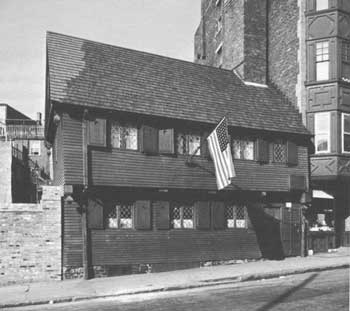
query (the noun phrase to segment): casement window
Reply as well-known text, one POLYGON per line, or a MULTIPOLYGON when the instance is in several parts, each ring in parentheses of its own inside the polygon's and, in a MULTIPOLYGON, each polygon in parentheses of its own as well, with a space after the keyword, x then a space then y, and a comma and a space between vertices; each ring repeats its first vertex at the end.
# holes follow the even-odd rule
POLYGON ((178 133, 176 138, 177 148, 177 153, 180 154, 184 154, 191 155, 195 153, 196 151, 195 155, 201 155, 201 148, 199 148, 201 144, 201 136, 196 134, 190 134, 178 133))
POLYGON ((287 150, 285 142, 281 140, 278 140, 273 143, 273 162, 278 163, 286 163, 287 159, 287 150))
POLYGON ((317 42, 316 45, 316 80, 319 81, 324 80, 328 80, 329 78, 329 42, 327 41, 323 41, 321 42, 317 42))
POLYGON ((346 114, 344 112, 342 115, 342 152, 345 153, 350 153, 350 114, 346 114))
POLYGON ((126 149, 133 150, 137 150, 138 148, 138 131, 136 126, 131 125, 127 124, 127 125, 115 121, 111 123, 111 146, 114 148, 126 149))
POLYGON ((315 126, 314 130, 315 136, 315 153, 325 153, 330 152, 330 115, 327 111, 326 113, 316 113, 315 116, 315 126))
POLYGON ((226 224, 227 228, 247 228, 247 214, 246 207, 242 205, 235 205, 231 204, 225 206, 225 212, 226 224))
POLYGON ((328 1, 330 0, 316 0, 316 11, 318 11, 328 9, 329 6, 328 1))
POLYGON ((117 203, 110 208, 107 218, 107 227, 109 228, 128 229, 133 228, 133 216, 134 204, 132 203, 117 203))
POLYGON ((343 62, 347 62, 350 63, 350 42, 347 42, 343 41, 342 44, 342 60, 343 62))
POLYGON ((170 212, 170 218, 171 228, 176 229, 193 229, 194 227, 194 206, 189 204, 182 204, 176 203, 171 207, 170 212))
POLYGON ((41 152, 41 142, 38 140, 33 140, 29 141, 29 154, 32 156, 40 156, 41 152))
POLYGON ((235 159, 254 160, 254 141, 248 140, 243 140, 233 139, 232 144, 233 154, 233 158, 235 159))

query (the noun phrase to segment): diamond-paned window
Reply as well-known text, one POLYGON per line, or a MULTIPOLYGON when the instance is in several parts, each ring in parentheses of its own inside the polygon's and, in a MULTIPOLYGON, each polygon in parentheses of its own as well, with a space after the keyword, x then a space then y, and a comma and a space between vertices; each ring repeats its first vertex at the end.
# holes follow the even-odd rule
POLYGON ((246 207, 242 205, 237 205, 231 204, 225 206, 225 215, 227 228, 246 228, 247 220, 246 221, 247 216, 246 211, 246 207))
POLYGON ((196 134, 190 134, 178 133, 176 136, 177 149, 177 153, 180 154, 187 154, 191 155, 195 153, 196 151, 195 155, 200 155, 200 150, 201 136, 196 134))
POLYGON ((107 219, 107 224, 109 228, 113 228, 128 229, 133 227, 133 220, 132 216, 133 210, 133 204, 129 203, 125 203, 127 204, 117 204, 111 208, 111 209, 108 214, 107 219))
POLYGON ((233 139, 232 143, 233 155, 234 159, 254 160, 254 141, 245 139, 233 139))
POLYGON ((111 125, 111 146, 114 148, 126 149, 133 150, 137 150, 138 148, 138 133, 137 128, 136 126, 126 125, 122 124, 118 122, 112 122, 111 125))
POLYGON ((193 206, 189 205, 177 204, 172 207, 170 216, 171 220, 171 224, 173 229, 182 229, 180 228, 187 229, 191 229, 194 227, 193 216, 193 206))
POLYGON ((286 163, 286 144, 280 141, 279 142, 275 142, 273 145, 273 156, 274 162, 279 163, 286 163))

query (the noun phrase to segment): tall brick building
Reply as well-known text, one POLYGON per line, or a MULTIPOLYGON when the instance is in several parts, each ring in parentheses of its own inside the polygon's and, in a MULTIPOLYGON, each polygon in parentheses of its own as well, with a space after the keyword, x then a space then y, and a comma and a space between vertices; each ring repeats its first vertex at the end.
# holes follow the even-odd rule
POLYGON ((274 85, 300 112, 307 127, 314 135, 315 150, 310 160, 312 186, 314 190, 313 206, 314 214, 326 213, 324 217, 332 219, 335 229, 337 246, 349 244, 350 219, 349 215, 350 205, 350 55, 350 0, 202 0, 201 10, 202 18, 195 35, 195 62, 235 71, 243 80, 256 83, 274 85))

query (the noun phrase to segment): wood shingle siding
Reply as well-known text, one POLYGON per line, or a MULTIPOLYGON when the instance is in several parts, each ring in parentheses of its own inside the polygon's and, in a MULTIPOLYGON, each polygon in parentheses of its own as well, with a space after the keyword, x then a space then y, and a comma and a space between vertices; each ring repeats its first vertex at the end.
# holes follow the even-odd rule
MULTIPOLYGON (((94 150, 91 153, 91 177, 92 185, 97 186, 168 188, 184 188, 193 189, 216 190, 216 184, 214 176, 214 169, 213 162, 203 157, 195 157, 193 160, 194 166, 188 166, 185 164, 187 157, 183 156, 173 157, 169 156, 149 155, 134 151, 112 149, 110 152, 94 150)), ((257 191, 289 191, 289 175, 293 174, 306 175, 308 165, 307 156, 307 148, 298 146, 298 165, 290 167, 285 164, 270 163, 262 165, 255 161, 234 160, 234 163, 237 176, 233 179, 233 183, 236 187, 231 186, 227 189, 235 189, 257 191)), ((272 154, 270 154, 270 159, 272 159, 272 154)), ((272 149, 268 151, 272 153, 272 149)))

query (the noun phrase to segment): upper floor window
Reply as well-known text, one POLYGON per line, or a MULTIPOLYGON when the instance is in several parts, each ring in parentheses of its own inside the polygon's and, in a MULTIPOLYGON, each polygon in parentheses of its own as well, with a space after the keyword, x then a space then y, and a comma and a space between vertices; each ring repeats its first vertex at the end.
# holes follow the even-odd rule
POLYGON ((115 121, 111 123, 111 146, 114 148, 126 149, 133 150, 137 150, 138 148, 138 133, 137 128, 136 126, 128 125, 123 125, 116 121, 115 121))
POLYGON ((254 141, 248 140, 240 140, 234 139, 232 142, 233 154, 233 158, 236 159, 254 160, 254 141))
POLYGON ((330 151, 330 115, 327 111, 326 113, 316 113, 315 116, 315 152, 318 153, 326 153, 330 151))
POLYGON ((329 6, 328 3, 329 0, 316 0, 316 11, 318 11, 328 9, 329 6))
POLYGON ((177 203, 172 206, 170 213, 170 219, 171 227, 174 229, 190 229, 194 228, 194 208, 192 205, 186 204, 179 204, 177 203))
POLYGON ((347 114, 343 113, 342 116, 342 152, 350 152, 350 114, 347 114))
POLYGON ((177 150, 178 154, 191 154, 200 155, 200 151, 201 135, 191 134, 178 133, 177 136, 177 150))
POLYGON ((286 145, 283 141, 279 140, 280 141, 275 141, 273 144, 273 161, 277 163, 286 163, 287 154, 286 149, 286 145))
POLYGON ((247 218, 246 207, 242 205, 228 205, 226 206, 225 207, 225 215, 227 228, 246 228, 247 226, 247 218))
POLYGON ((32 156, 40 156, 41 152, 41 142, 38 140, 31 140, 29 143, 29 154, 32 156))
POLYGON ((321 42, 317 42, 316 45, 316 79, 317 81, 324 80, 328 80, 329 78, 329 42, 327 41, 323 41, 321 42))
POLYGON ((134 204, 132 203, 118 203, 111 208, 108 214, 107 221, 107 226, 110 228, 128 229, 133 227, 133 214, 134 204))
POLYGON ((350 64, 350 42, 344 42, 343 40, 342 47, 342 61, 347 62, 349 62, 350 64))

